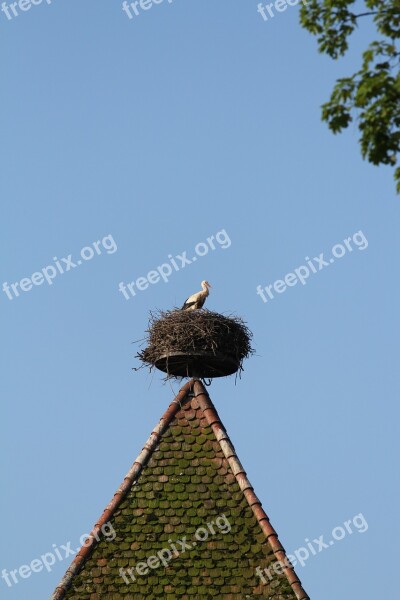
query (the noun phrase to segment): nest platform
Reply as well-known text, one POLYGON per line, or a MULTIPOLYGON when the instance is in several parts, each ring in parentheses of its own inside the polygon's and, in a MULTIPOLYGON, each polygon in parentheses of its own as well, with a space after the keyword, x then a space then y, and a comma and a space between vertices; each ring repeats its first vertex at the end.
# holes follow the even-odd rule
POLYGON ((154 367, 165 373, 169 377, 196 377, 204 379, 229 376, 243 369, 243 361, 254 352, 251 346, 252 334, 242 319, 236 316, 226 316, 215 312, 203 310, 184 311, 179 310, 151 313, 149 326, 146 339, 147 347, 136 355, 144 366, 154 367))

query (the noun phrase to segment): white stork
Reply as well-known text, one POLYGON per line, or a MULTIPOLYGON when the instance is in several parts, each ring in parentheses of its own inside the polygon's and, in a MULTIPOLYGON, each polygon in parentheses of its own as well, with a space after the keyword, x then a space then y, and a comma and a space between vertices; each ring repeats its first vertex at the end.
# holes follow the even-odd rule
POLYGON ((188 297, 183 305, 181 310, 193 310, 200 309, 204 306, 205 301, 209 294, 209 289, 212 286, 206 281, 201 281, 202 290, 188 297))

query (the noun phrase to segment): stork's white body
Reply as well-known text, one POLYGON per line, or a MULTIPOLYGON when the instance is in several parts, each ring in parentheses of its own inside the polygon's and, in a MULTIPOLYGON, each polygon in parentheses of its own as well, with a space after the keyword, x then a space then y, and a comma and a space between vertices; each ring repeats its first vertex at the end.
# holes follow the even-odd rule
POLYGON ((205 302, 205 301, 209 294, 209 290, 210 284, 206 281, 201 281, 202 290, 188 297, 182 307, 182 310, 194 310, 202 308, 205 302))

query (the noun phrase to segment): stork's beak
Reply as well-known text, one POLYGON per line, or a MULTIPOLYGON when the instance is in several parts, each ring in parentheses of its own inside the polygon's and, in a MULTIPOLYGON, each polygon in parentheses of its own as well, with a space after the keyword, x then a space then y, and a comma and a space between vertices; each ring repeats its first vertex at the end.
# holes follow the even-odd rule
POLYGON ((211 284, 210 284, 207 282, 206 281, 206 285, 211 288, 212 287, 211 284))

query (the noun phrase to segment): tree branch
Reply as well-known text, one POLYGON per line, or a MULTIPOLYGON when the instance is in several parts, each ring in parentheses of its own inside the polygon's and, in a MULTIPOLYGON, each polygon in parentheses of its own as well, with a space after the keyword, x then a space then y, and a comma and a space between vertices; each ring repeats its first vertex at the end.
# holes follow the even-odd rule
POLYGON ((377 12, 384 12, 382 11, 373 11, 369 12, 361 13, 357 15, 352 15, 356 18, 367 16, 375 15, 379 13, 377 12))

